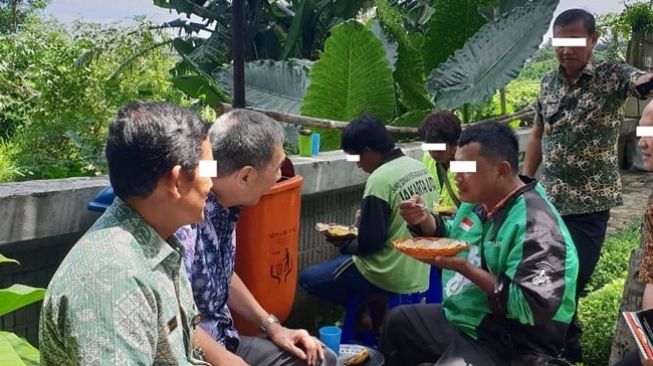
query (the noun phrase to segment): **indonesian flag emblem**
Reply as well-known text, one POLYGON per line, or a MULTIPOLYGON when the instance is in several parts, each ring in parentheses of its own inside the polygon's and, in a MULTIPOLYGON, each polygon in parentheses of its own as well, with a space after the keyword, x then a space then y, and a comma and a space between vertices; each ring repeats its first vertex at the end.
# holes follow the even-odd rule
POLYGON ((473 225, 473 221, 467 217, 465 217, 461 222, 459 225, 460 228, 466 232, 468 232, 471 228, 473 225))

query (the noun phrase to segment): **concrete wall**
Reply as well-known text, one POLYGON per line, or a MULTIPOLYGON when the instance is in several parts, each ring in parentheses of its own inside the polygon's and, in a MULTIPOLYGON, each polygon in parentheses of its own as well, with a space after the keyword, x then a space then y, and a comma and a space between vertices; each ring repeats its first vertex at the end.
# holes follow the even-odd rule
MULTIPOLYGON (((69 249, 99 215, 86 210, 87 203, 109 182, 105 177, 23 182, 0 185, 0 253, 20 260, 22 266, 8 265, 0 266, 0 287, 6 287, 13 283, 23 283, 28 285, 46 287, 52 275, 69 249)), ((351 222, 358 207, 367 175, 351 163, 346 161, 343 152, 333 151, 312 158, 292 157, 296 173, 305 179, 302 189, 302 207, 300 229, 299 270, 337 255, 337 250, 326 242, 313 228, 316 222, 351 222)), ((40 303, 0 318, 0 329, 15 331, 36 344, 36 329, 40 303)), ((399 145, 408 156, 420 159, 423 153, 418 143, 399 145)), ((293 318, 300 319, 306 295, 298 291, 293 318)), ((529 129, 518 130, 521 151, 525 150, 529 129)))

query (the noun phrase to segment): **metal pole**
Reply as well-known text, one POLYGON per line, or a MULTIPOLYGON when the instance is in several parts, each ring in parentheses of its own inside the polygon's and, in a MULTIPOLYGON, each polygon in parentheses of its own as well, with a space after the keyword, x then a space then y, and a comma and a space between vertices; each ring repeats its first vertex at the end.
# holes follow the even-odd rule
POLYGON ((244 35, 245 31, 244 8, 243 0, 233 0, 232 5, 233 12, 232 13, 232 45, 233 63, 234 107, 239 108, 245 108, 244 67, 244 35))

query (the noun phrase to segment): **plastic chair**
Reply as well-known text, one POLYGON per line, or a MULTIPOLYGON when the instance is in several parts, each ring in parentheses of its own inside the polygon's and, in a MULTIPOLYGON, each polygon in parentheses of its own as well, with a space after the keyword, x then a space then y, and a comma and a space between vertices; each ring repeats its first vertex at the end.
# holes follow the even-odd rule
MULTIPOLYGON (((433 304, 442 302, 442 287, 439 269, 437 267, 431 266, 429 282, 429 287, 426 291, 408 294, 401 294, 388 292, 388 309, 392 309, 400 305, 424 303, 433 304)), ((362 332, 355 333, 353 327, 355 322, 356 312, 362 299, 361 294, 356 294, 349 298, 342 327, 341 344, 347 344, 354 343, 354 338, 359 343, 372 348, 375 344, 375 336, 372 331, 362 332)))

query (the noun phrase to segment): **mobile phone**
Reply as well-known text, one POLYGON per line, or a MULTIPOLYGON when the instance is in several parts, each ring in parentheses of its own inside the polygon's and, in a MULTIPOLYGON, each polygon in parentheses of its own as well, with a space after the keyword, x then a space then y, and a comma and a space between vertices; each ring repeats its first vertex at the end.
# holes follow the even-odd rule
POLYGON ((653 79, 650 80, 644 83, 636 85, 635 87, 639 94, 643 97, 647 97, 653 88, 653 79))

